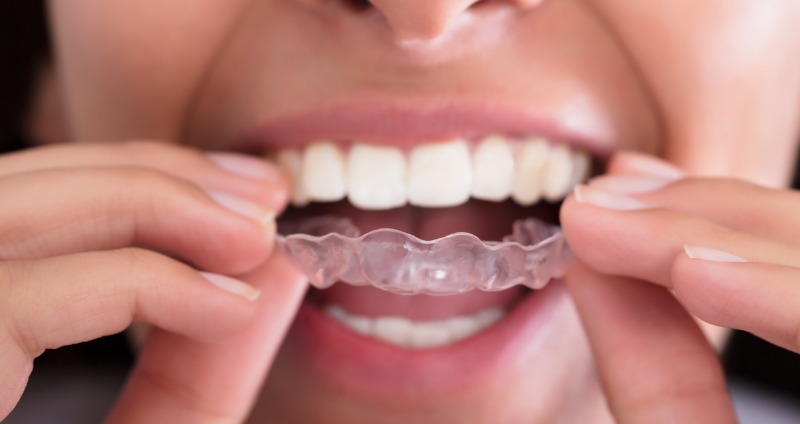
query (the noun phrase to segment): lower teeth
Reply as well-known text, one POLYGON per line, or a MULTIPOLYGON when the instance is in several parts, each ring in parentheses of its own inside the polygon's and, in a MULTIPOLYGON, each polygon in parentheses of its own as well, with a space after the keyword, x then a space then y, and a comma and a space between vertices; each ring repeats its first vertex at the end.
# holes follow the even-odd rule
POLYGON ((504 317, 506 312, 503 308, 497 307, 485 309, 471 315, 458 316, 443 320, 435 321, 414 321, 401 317, 372 317, 350 314, 338 305, 327 305, 324 309, 325 313, 355 332, 397 346, 409 349, 429 349, 452 344, 465 339, 496 323, 504 317))

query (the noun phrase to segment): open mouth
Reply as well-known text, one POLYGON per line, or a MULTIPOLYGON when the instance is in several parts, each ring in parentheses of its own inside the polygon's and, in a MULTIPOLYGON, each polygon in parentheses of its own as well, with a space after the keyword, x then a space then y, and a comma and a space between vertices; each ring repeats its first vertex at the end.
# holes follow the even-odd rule
MULTIPOLYGON (((274 153, 274 159, 290 174, 293 184, 292 205, 280 220, 294 222, 325 215, 347 218, 362 233, 380 229, 391 229, 428 240, 463 232, 485 241, 498 241, 511 232, 513 221, 533 217, 546 223, 557 224, 560 201, 591 174, 592 162, 589 153, 562 143, 555 143, 536 137, 493 135, 471 140, 459 139, 418 144, 409 148, 372 144, 321 142, 308 143, 303 149, 284 149, 274 153)), ((339 282, 323 290, 312 287, 306 299, 306 305, 320 311, 325 318, 360 338, 413 353, 457 344, 495 327, 518 305, 538 292, 515 284, 491 291, 469 291, 457 294, 416 287, 422 292, 453 295, 447 296, 401 295, 402 290, 391 290, 392 280, 382 289, 339 282)), ((330 255, 329 266, 336 268, 342 260, 333 250, 323 250, 315 255, 330 255)), ((377 274, 393 268, 394 257, 381 257, 383 267, 371 267, 377 274)), ((469 287, 470 272, 456 276, 469 287)), ((399 241, 400 249, 409 250, 409 241, 399 241)), ((544 287, 549 281, 544 281, 536 287, 544 287)))

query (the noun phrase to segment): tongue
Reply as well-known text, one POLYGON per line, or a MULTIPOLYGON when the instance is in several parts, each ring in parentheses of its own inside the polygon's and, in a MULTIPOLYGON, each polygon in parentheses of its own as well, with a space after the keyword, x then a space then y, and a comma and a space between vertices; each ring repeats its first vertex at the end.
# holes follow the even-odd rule
MULTIPOLYGON (((313 205, 291 213, 290 219, 303 215, 312 216, 331 214, 350 218, 363 233, 380 228, 392 228, 411 233, 422 239, 433 239, 457 232, 469 232, 485 240, 499 240, 511 232, 512 221, 532 216, 554 223, 558 208, 548 205, 524 209, 510 203, 494 203, 473 201, 458 207, 441 209, 424 209, 408 207, 385 211, 366 211, 357 209, 345 202, 331 204, 313 205)), ((459 315, 467 315, 489 307, 507 306, 528 290, 519 287, 499 292, 488 292, 474 291, 454 296, 437 296, 421 295, 409 296, 393 294, 371 287, 357 287, 341 282, 328 289, 311 291, 313 298, 321 305, 334 304, 339 305, 352 314, 368 316, 398 316, 420 321, 444 319, 459 315)))

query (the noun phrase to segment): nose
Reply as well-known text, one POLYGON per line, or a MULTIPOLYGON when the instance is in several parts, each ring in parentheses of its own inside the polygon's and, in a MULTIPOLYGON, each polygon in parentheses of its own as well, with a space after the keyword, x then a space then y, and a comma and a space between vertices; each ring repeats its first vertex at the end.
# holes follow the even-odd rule
POLYGON ((522 10, 532 8, 544 0, 345 0, 360 9, 373 7, 382 14, 393 31, 395 40, 400 43, 408 43, 433 41, 441 37, 461 21, 468 21, 476 16, 470 16, 471 11, 475 15, 482 13, 476 10, 480 8, 497 10, 501 5, 522 10))
MULTIPOLYGON (((494 3, 503 2, 523 7, 532 7, 541 0, 369 0, 387 20, 395 33, 395 38, 400 42, 427 41, 434 40, 446 33, 448 29, 462 19, 469 18, 465 15, 468 10, 479 3, 494 3)), ((491 6, 486 4, 482 6, 491 6)))

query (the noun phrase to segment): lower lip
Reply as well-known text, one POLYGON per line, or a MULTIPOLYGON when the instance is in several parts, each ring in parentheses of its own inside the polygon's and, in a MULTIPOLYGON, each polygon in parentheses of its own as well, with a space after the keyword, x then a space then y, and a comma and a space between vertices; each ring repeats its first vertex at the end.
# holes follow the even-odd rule
POLYGON ((516 304, 500 322, 466 340, 450 345, 428 350, 409 350, 386 344, 351 331, 308 302, 301 307, 287 340, 310 371, 332 386, 362 396, 383 398, 400 394, 407 398, 410 393, 423 398, 463 391, 504 373, 497 371, 516 363, 515 359, 536 345, 544 354, 545 344, 542 339, 550 332, 545 331, 559 305, 568 296, 561 282, 553 281, 546 288, 527 295, 516 304))

